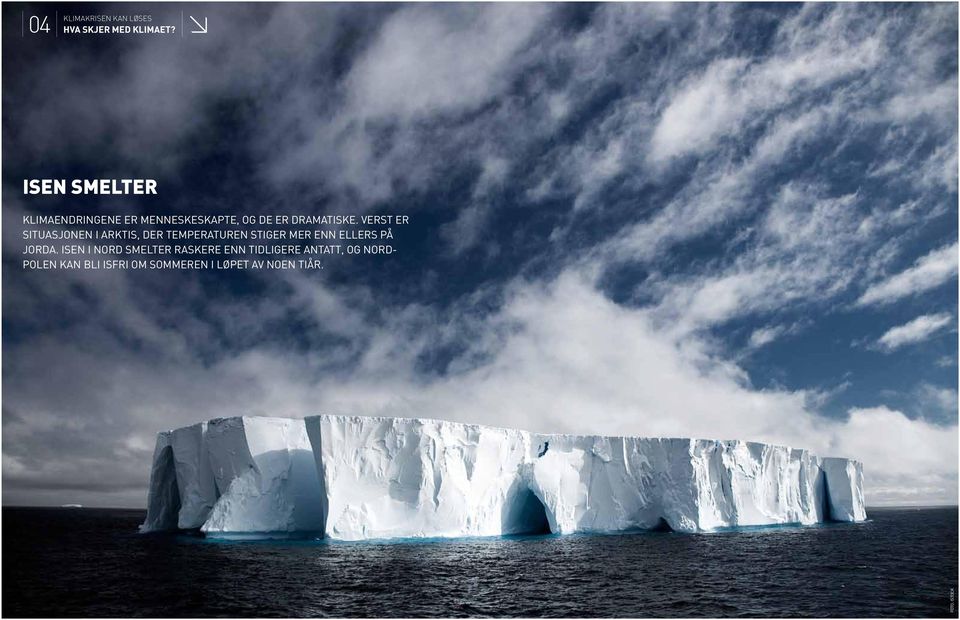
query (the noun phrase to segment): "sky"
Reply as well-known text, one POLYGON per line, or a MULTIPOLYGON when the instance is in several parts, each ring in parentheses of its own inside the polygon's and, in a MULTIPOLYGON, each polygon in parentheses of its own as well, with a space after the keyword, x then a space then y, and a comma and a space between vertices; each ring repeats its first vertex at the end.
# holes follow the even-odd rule
MULTIPOLYGON (((211 28, 203 38, 20 39, 19 4, 3 3, 3 504, 144 507, 156 432, 219 416, 340 414, 427 417, 554 432, 766 441, 863 461, 867 506, 958 502, 957 6, 953 4, 390 4, 203 5, 211 28), (55 213, 407 214, 394 256, 340 257, 320 271, 224 272, 24 271, 20 267, 22 216, 55 213), (157 197, 23 196, 22 178, 157 178, 157 197)), ((180 7, 140 5, 162 15, 180 7)))

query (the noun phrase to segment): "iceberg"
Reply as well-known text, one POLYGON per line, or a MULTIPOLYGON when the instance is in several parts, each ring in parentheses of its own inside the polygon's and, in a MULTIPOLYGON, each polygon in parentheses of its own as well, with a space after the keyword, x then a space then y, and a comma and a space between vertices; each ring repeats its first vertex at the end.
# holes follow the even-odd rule
POLYGON ((551 434, 427 419, 322 415, 298 419, 259 417, 221 418, 158 434, 151 473, 147 514, 141 532, 195 530, 209 537, 320 537, 338 540, 494 536, 521 534, 608 533, 664 529, 680 532, 707 532, 725 528, 865 520, 862 464, 851 459, 817 456, 805 450, 738 440, 588 436, 551 434))

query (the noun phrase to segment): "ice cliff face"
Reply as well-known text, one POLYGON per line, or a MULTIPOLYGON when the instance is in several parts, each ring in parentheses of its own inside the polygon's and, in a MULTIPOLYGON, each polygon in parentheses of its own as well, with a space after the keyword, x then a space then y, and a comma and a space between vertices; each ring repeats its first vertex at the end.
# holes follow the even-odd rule
POLYGON ((861 464, 843 458, 822 458, 801 450, 750 442, 536 434, 517 430, 421 419, 314 416, 304 420, 254 417, 218 419, 158 434, 151 477, 147 516, 141 532, 197 528, 209 536, 317 535, 342 540, 381 538, 480 536, 529 533, 616 532, 663 528, 686 532, 708 531, 727 527, 865 520, 861 464))
POLYGON ((303 420, 257 417, 238 417, 213 420, 177 430, 158 433, 148 499, 148 514, 140 531, 156 531, 176 529, 199 529, 208 534, 319 532, 323 530, 324 494, 303 420))

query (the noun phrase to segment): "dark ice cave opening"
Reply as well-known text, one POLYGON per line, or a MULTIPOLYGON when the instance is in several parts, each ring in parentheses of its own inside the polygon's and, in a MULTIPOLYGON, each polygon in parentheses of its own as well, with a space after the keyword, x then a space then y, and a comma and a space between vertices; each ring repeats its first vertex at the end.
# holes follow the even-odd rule
POLYGON ((514 535, 540 535, 551 534, 549 522, 544 504, 540 500, 531 490, 525 489, 518 496, 509 512, 508 523, 505 532, 514 535))
POLYGON ((672 532, 673 530, 667 521, 662 517, 661 517, 658 522, 654 527, 649 530, 652 532, 672 532))

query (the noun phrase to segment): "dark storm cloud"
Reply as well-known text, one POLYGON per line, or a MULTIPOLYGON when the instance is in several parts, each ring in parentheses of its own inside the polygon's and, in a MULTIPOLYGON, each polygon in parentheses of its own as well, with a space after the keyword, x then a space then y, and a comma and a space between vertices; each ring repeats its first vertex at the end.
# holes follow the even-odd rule
POLYGON ((739 437, 793 444, 865 460, 871 501, 956 500, 956 411, 944 406, 956 392, 955 368, 941 363, 955 345, 931 332, 920 351, 914 341, 888 353, 847 344, 855 338, 871 343, 918 317, 956 312, 956 235, 956 7, 943 5, 288 5, 208 5, 209 38, 35 46, 4 38, 4 502, 140 504, 155 431, 217 416, 245 414, 303 415, 321 412, 426 416, 562 431, 739 437), (407 212, 414 218, 393 259, 331 262, 320 277, 306 273, 222 274, 21 271, 17 265, 22 213, 55 212, 407 212), (155 176, 162 190, 159 199, 35 199, 17 195, 23 176, 155 176), (923 404, 918 411, 875 396, 882 385, 923 404), (798 351, 808 344, 831 360, 812 365, 798 351))

